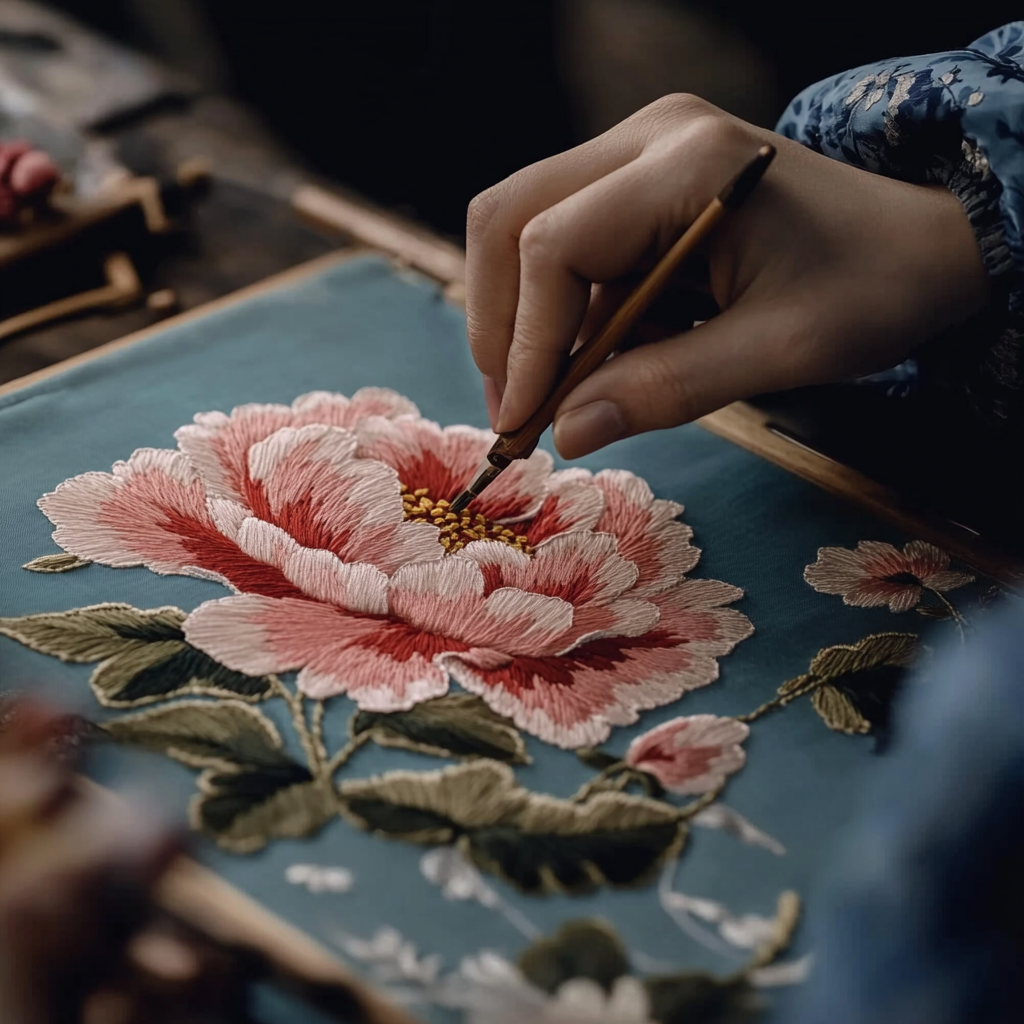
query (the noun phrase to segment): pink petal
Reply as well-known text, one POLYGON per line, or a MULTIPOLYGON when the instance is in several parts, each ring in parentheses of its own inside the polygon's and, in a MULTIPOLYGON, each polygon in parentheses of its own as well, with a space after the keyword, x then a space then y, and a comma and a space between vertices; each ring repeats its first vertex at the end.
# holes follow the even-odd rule
POLYGON ((489 590, 502 586, 509 586, 532 592, 560 598, 575 605, 587 603, 608 603, 623 594, 635 584, 639 574, 635 565, 619 556, 614 538, 610 535, 576 532, 555 537, 538 546, 532 558, 509 546, 491 541, 473 542, 460 553, 460 557, 473 560, 480 565, 489 590))
POLYGON ((255 675, 300 669, 298 685, 309 696, 322 700, 346 692, 364 709, 387 712, 407 709, 419 702, 447 692, 447 676, 434 662, 437 644, 417 642, 404 628, 381 620, 351 615, 326 604, 291 599, 277 600, 247 595, 204 603, 187 618, 183 626, 188 641, 228 667, 255 675))
POLYGON ((321 424, 297 428, 284 428, 250 448, 247 499, 255 516, 282 527, 304 547, 329 550, 345 561, 373 563, 387 573, 410 561, 438 559, 444 555, 436 528, 427 523, 403 521, 403 509, 396 473, 384 463, 355 457, 355 436, 346 430, 321 424))
POLYGON ((672 703, 689 690, 704 686, 718 678, 718 663, 707 655, 677 644, 657 630, 636 638, 606 638, 584 644, 565 656, 545 657, 519 656, 500 665, 492 652, 470 652, 442 656, 439 661, 464 688, 481 696, 495 711, 511 719, 521 728, 550 743, 567 749, 599 743, 607 739, 612 726, 633 724, 640 711, 672 703))
POLYGON ((714 682, 718 675, 717 657, 729 653, 739 641, 753 633, 753 626, 740 612, 721 606, 742 596, 741 590, 716 580, 686 580, 672 590, 639 605, 657 605, 661 617, 655 626, 639 636, 607 636, 585 641, 559 656, 531 656, 501 657, 494 649, 442 656, 441 662, 464 688, 478 694, 499 713, 513 719, 519 727, 557 745, 568 748, 604 741, 612 726, 635 723, 639 711, 672 703, 688 691, 714 682))
POLYGON ((353 429, 369 417, 383 417, 389 419, 404 417, 418 418, 420 414, 415 404, 391 389, 375 387, 368 387, 357 390, 350 399, 338 394, 322 391, 308 393, 296 399, 291 406, 295 417, 293 425, 322 424, 353 429))
POLYGON ((923 577, 922 581, 930 590, 941 592, 945 592, 968 584, 974 581, 975 577, 970 574, 950 570, 946 570, 923 577))
MULTIPOLYGON (((453 499, 471 480, 494 440, 493 434, 465 426, 440 427, 431 421, 404 419, 395 420, 369 419, 359 426, 359 456, 380 460, 395 468, 400 481, 412 491, 427 487, 431 500, 453 499)), ((473 511, 499 522, 517 521, 533 515, 540 508, 546 482, 552 471, 552 459, 548 453, 538 450, 526 460, 518 460, 505 470, 473 505, 473 511)))
POLYGON ((411 402, 386 389, 366 388, 357 392, 351 399, 325 392, 315 392, 298 397, 291 406, 252 404, 236 407, 229 416, 219 412, 196 414, 194 424, 180 428, 175 435, 181 450, 190 456, 211 496, 245 502, 249 449, 282 428, 303 426, 318 423, 351 429, 368 417, 416 416, 419 412, 411 402))
POLYGON ((544 500, 536 516, 522 527, 530 542, 535 547, 546 539, 568 531, 591 531, 596 525, 604 509, 604 493, 595 483, 592 475, 589 471, 577 469, 554 472, 548 479, 544 500))
POLYGON ((948 568, 950 556, 934 545, 920 540, 914 540, 904 545, 903 554, 909 570, 920 579, 936 574, 948 568))
POLYGON ((473 560, 452 556, 437 562, 425 562, 404 566, 396 572, 389 585, 389 602, 392 615, 421 631, 458 642, 457 646, 492 647, 509 653, 556 650, 561 638, 572 624, 572 606, 565 601, 506 587, 495 590, 485 597, 483 573, 473 560))
MULTIPOLYGON (((805 567, 804 574, 805 581, 820 593, 842 595, 865 580, 869 576, 864 564, 865 560, 859 552, 837 547, 824 547, 819 549, 816 562, 805 567)), ((895 549, 891 549, 893 555, 898 555, 895 549)))
POLYGON ((690 649, 712 656, 719 657, 730 653, 736 645, 755 631, 753 625, 745 615, 734 609, 721 607, 743 597, 743 591, 739 588, 716 580, 686 580, 678 586, 651 599, 660 611, 658 630, 687 644, 690 649))
POLYGON ((656 499, 645 482, 629 472, 618 470, 604 470, 594 480, 604 493, 605 509, 595 528, 596 532, 607 532, 616 536, 619 555, 637 564, 639 575, 633 596, 646 597, 666 589, 676 583, 695 566, 699 558, 699 550, 691 545, 692 529, 675 518, 683 509, 678 503, 656 499))
POLYGON ((180 574, 222 579, 238 589, 276 596, 300 596, 300 592, 278 570, 243 553, 232 538, 223 535, 208 510, 202 485, 184 454, 166 450, 140 449, 126 462, 115 463, 112 473, 87 473, 66 481, 39 500, 39 506, 57 528, 53 537, 62 548, 83 558, 115 567, 144 565, 160 574, 180 574))
POLYGON ((253 558, 276 567, 307 597, 352 611, 370 615, 387 615, 387 577, 381 570, 368 563, 345 563, 329 551, 302 547, 282 529, 251 516, 240 527, 237 533, 237 542, 242 550, 253 558))
POLYGON ((653 775, 671 792, 687 795, 698 795, 719 787, 728 775, 740 769, 745 762, 745 753, 740 745, 749 736, 749 726, 734 719, 705 714, 674 719, 637 738, 630 744, 625 757, 626 762, 653 775))
POLYGON ((648 602, 618 598, 636 582, 637 570, 633 564, 622 559, 615 553, 615 539, 607 534, 572 533, 556 537, 543 544, 532 558, 507 545, 486 541, 470 543, 457 557, 476 561, 483 574, 485 595, 505 586, 560 599, 573 605, 572 625, 551 645, 554 651, 560 652, 599 635, 638 636, 653 627, 659 616, 658 608, 648 602))
MULTIPOLYGON (((921 588, 916 586, 902 586, 891 594, 888 601, 890 611, 894 613, 901 613, 910 610, 919 603, 922 592, 921 588)), ((848 603, 854 603, 851 599, 848 603)))

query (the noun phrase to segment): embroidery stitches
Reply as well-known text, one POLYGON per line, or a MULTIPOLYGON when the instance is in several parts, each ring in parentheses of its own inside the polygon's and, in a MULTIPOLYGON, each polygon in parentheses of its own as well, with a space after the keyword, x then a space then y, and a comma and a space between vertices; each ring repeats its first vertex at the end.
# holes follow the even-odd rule
POLYGON ((541 450, 511 466, 469 511, 456 517, 443 497, 461 490, 493 439, 485 431, 424 421, 409 401, 384 389, 365 389, 350 398, 317 392, 284 406, 247 405, 231 413, 204 413, 177 432, 178 451, 141 449, 106 473, 90 472, 66 481, 39 501, 67 555, 113 567, 145 566, 157 573, 190 575, 221 581, 236 594, 201 605, 181 625, 186 644, 236 673, 259 678, 296 670, 300 692, 319 700, 345 692, 367 713, 403 712, 446 694, 452 679, 527 732, 564 748, 603 741, 613 726, 633 723, 641 710, 664 705, 718 677, 718 660, 753 631, 749 619, 728 606, 743 593, 718 581, 685 579, 700 557, 675 503, 656 499, 645 483, 626 471, 552 471, 552 458, 541 450))
POLYGON ((889 605, 891 612, 902 612, 918 606, 923 592, 927 591, 948 605, 943 596, 945 592, 973 582, 974 575, 949 570, 949 556, 933 545, 916 539, 905 545, 902 552, 891 545, 875 541, 860 541, 853 551, 837 547, 824 547, 819 550, 817 562, 805 568, 804 578, 818 592, 842 596, 845 604, 866 607, 889 605))

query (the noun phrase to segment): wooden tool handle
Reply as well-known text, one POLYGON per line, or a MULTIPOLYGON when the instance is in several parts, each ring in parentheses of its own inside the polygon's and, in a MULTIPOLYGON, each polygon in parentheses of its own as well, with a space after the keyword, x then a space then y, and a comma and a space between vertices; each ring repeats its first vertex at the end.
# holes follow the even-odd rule
POLYGON ((775 156, 775 148, 768 144, 762 146, 757 155, 702 212, 604 326, 571 356, 564 375, 541 405, 522 426, 499 436, 487 456, 491 464, 504 469, 512 460, 526 458, 534 451, 542 434, 551 424, 560 405, 569 394, 616 351, 634 325, 664 288, 672 275, 686 259, 696 251, 727 212, 736 209, 744 202, 775 156))
POLYGON ((534 451, 542 434, 553 421, 558 408, 569 394, 615 352, 637 321, 646 311, 679 266, 703 241, 726 212, 726 206, 717 197, 691 225, 649 275, 632 293, 606 324, 570 357, 565 374, 540 406, 521 427, 499 436, 487 458, 493 462, 526 458, 534 451))

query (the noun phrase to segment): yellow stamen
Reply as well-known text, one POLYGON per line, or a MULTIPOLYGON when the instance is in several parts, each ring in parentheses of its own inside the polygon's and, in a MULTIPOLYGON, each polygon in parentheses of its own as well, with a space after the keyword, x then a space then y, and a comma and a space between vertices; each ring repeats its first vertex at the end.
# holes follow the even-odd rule
POLYGON ((479 541, 499 541, 531 555, 533 550, 525 534, 516 534, 513 530, 490 521, 481 513, 472 513, 465 510, 458 514, 452 512, 450 502, 444 498, 434 501, 429 497, 429 488, 422 488, 411 491, 403 485, 401 489, 404 516, 407 520, 431 523, 438 528, 438 540, 448 553, 462 550, 467 544, 479 541))

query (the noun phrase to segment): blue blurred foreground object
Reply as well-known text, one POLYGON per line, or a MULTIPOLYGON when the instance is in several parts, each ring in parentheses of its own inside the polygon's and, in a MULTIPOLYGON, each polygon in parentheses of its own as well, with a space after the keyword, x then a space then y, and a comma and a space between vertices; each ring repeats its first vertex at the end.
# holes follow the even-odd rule
POLYGON ((829 892, 810 930, 816 961, 813 976, 796 1001, 795 1013, 778 1016, 786 1024, 1010 1024, 1023 1018, 1018 980, 1024 941, 1024 895, 1021 884, 1024 841, 1024 607, 1016 599, 969 638, 962 652, 938 651, 931 670, 922 671, 902 712, 902 737, 867 793, 866 811, 839 844, 829 892))

